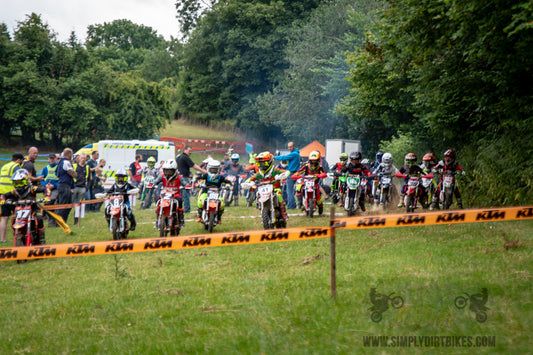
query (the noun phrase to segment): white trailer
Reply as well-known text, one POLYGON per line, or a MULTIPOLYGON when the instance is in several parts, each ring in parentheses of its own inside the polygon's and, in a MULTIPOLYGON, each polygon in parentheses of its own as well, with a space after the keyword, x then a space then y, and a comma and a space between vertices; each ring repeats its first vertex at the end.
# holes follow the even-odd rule
POLYGON ((357 151, 361 151, 361 145, 360 140, 333 139, 332 139, 326 139, 325 151, 326 159, 331 169, 339 160, 340 153, 347 153, 348 155, 352 152, 357 151))
POLYGON ((128 170, 131 163, 134 163, 136 155, 141 155, 143 158, 140 164, 144 169, 146 162, 149 157, 154 157, 156 161, 156 168, 160 162, 175 159, 175 146, 173 142, 152 140, 145 141, 135 140, 103 140, 98 142, 98 151, 100 154, 100 159, 104 159, 106 163, 103 174, 107 177, 105 185, 110 187, 114 182, 114 176, 117 170, 122 169, 128 170))

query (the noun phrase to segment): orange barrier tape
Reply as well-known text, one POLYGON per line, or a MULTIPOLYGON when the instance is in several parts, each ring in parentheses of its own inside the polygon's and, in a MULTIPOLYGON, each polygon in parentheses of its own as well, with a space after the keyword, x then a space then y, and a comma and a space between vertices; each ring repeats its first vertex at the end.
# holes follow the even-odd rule
POLYGON ((394 214, 374 216, 367 216, 343 218, 336 218, 331 221, 331 228, 361 229, 401 227, 407 227, 429 225, 436 225, 462 223, 470 223, 496 221, 504 221, 533 219, 533 206, 528 206, 524 207, 514 207, 460 210, 403 214, 394 214))
POLYGON ((68 204, 54 205, 44 205, 43 208, 47 210, 55 210, 60 209, 73 208, 77 205, 84 204, 93 204, 103 202, 105 201, 105 197, 101 199, 83 200, 77 203, 68 204))
POLYGON ((64 244, 9 248, 0 249, 0 261, 11 260, 69 257, 85 255, 98 255, 142 252, 162 250, 170 250, 239 245, 268 243, 311 239, 324 238, 332 236, 332 228, 310 227, 308 228, 292 228, 273 230, 250 231, 174 237, 165 237, 141 239, 131 239, 116 241, 110 241, 64 244))

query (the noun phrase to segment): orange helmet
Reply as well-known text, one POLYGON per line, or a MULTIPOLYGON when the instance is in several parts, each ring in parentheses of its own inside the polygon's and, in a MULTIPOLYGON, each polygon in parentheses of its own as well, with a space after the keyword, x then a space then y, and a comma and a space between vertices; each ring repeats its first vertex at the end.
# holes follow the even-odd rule
POLYGON ((432 153, 428 153, 423 156, 423 161, 430 161, 434 162, 435 160, 435 158, 433 154, 432 153))
POLYGON ((405 164, 408 166, 414 166, 416 164, 417 160, 417 158, 415 154, 413 153, 408 153, 405 157, 405 164))
POLYGON ((309 161, 310 165, 313 170, 317 168, 319 168, 318 167, 320 163, 320 152, 318 151, 312 151, 309 155, 309 161))
POLYGON ((270 152, 266 151, 257 155, 255 159, 259 168, 261 172, 265 175, 270 171, 272 170, 273 166, 273 156, 270 152))

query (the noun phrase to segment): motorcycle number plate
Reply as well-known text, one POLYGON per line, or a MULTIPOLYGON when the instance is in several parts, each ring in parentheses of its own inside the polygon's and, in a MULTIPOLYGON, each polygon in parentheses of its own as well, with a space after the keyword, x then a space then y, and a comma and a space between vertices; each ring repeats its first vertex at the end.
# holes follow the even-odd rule
POLYGON ((444 179, 443 180, 445 184, 452 184, 453 180, 453 177, 451 176, 444 176, 444 179))
POLYGON ((31 212, 31 208, 30 207, 26 207, 26 208, 17 209, 16 212, 16 219, 26 219, 30 216, 31 212))
POLYGON ((354 189, 358 186, 359 186, 361 182, 360 177, 348 177, 347 180, 347 184, 350 189, 354 189))
POLYGON ((273 190, 273 186, 271 185, 262 185, 258 187, 259 200, 260 202, 264 202, 268 200, 273 190))
POLYGON ((314 188, 314 184, 315 185, 313 180, 306 180, 305 183, 305 187, 308 188, 314 188))
POLYGON ((416 178, 411 178, 408 183, 408 186, 415 187, 419 185, 419 180, 416 178))
POLYGON ((390 184, 391 182, 391 178, 389 177, 383 177, 382 180, 382 184, 390 184))
POLYGON ((218 192, 210 192, 212 191, 208 192, 208 198, 210 199, 217 200, 219 196, 218 192))

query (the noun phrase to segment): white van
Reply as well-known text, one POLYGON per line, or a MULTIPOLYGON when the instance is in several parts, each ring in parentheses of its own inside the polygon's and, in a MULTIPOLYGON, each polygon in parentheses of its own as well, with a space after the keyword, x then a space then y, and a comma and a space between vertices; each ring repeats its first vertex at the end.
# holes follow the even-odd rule
POLYGON ((104 185, 108 187, 114 183, 114 174, 120 169, 125 169, 127 172, 131 163, 135 162, 135 156, 140 154, 143 158, 140 164, 143 168, 146 167, 146 162, 149 157, 154 157, 156 161, 156 168, 163 161, 175 159, 175 146, 173 142, 150 140, 145 141, 135 140, 103 140, 98 142, 98 151, 100 154, 99 158, 104 159, 106 163, 103 174, 107 178, 104 185))

